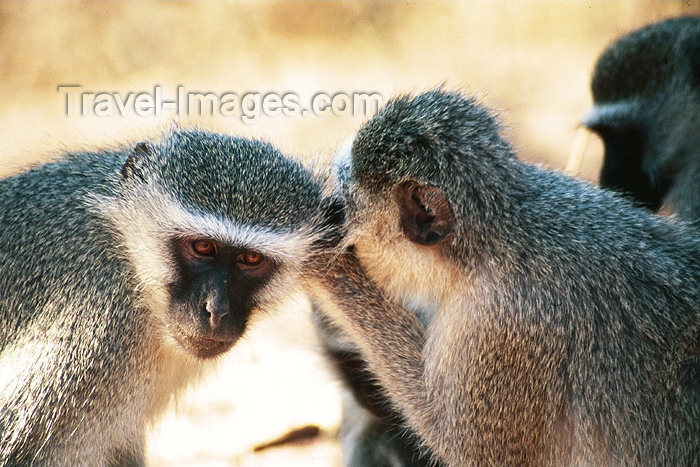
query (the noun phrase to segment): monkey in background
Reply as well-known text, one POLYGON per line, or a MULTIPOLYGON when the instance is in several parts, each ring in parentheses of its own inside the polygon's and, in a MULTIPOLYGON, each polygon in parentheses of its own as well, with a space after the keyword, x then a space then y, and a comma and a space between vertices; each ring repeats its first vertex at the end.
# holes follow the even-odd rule
POLYGON ((311 173, 266 143, 200 131, 175 129, 158 142, 140 143, 132 148, 73 154, 0 181, 0 445, 0 466, 64 466, 144 465, 144 429, 165 407, 170 398, 200 373, 207 363, 231 348, 244 333, 252 314, 276 305, 278 298, 289 291, 308 251, 324 232, 321 186, 311 173))
POLYGON ((613 193, 572 178, 520 162, 500 133, 497 121, 483 106, 459 94, 439 90, 393 99, 357 133, 350 152, 338 160, 338 186, 347 206, 348 252, 319 255, 307 268, 307 286, 335 325, 340 326, 360 348, 371 369, 409 425, 446 465, 696 465, 700 460, 700 241, 689 225, 655 217, 613 193), (426 309, 430 317, 425 329, 411 309, 426 309))
POLYGON ((653 211, 676 211, 680 217, 700 223, 700 17, 682 17, 667 20, 644 27, 621 38, 612 44, 598 59, 592 79, 591 87, 594 105, 583 123, 602 138, 605 148, 604 160, 600 175, 600 185, 622 192, 632 199, 653 211))

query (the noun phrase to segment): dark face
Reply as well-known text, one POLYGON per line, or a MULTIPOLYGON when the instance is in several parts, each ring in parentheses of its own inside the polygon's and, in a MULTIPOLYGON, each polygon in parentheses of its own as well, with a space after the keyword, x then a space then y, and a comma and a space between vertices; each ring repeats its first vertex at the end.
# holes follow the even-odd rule
POLYGON ((276 266, 272 260, 253 250, 236 248, 205 238, 173 238, 171 246, 179 278, 169 285, 170 298, 171 322, 167 323, 167 328, 178 343, 195 356, 203 359, 217 356, 231 348, 244 331, 252 311, 257 305, 256 294, 269 280, 275 272, 276 266))
POLYGON ((644 166, 646 135, 647 131, 641 128, 605 126, 601 125, 591 127, 603 140, 605 149, 604 160, 600 175, 600 186, 623 193, 631 199, 653 211, 660 209, 664 199, 671 185, 671 179, 659 172, 652 173, 644 166))

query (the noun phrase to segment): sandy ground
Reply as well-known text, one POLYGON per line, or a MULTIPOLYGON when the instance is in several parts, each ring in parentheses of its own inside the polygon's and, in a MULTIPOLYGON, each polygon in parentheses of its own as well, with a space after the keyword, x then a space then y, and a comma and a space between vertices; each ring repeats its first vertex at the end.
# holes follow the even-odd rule
MULTIPOLYGON (((625 1, 353 2, 93 2, 1 2, 0 7, 0 175, 7 175, 62 152, 117 143, 132 143, 160 131, 174 120, 183 125, 195 124, 227 133, 263 137, 297 158, 326 158, 364 122, 366 115, 298 118, 265 117, 252 124, 231 117, 175 115, 165 112, 159 116, 68 116, 58 86, 72 84, 93 92, 143 92, 160 85, 169 92, 181 84, 191 90, 217 92, 295 92, 304 99, 318 92, 377 92, 386 98, 398 92, 427 89, 441 84, 479 94, 502 114, 506 135, 524 159, 563 169, 576 137, 580 119, 590 105, 589 80, 597 55, 618 36, 660 18, 700 13, 700 0, 660 2, 629 0, 625 1)), ((338 385, 319 356, 304 297, 296 297, 289 305, 255 323, 244 341, 220 361, 219 368, 174 403, 172 409, 150 432, 148 448, 149 464, 155 466, 339 466, 340 452, 335 434, 340 414, 338 385), (310 426, 321 428, 315 438, 255 452, 254 447, 277 439, 293 429, 310 426)), ((600 141, 591 136, 578 176, 595 182, 602 155, 600 141)))

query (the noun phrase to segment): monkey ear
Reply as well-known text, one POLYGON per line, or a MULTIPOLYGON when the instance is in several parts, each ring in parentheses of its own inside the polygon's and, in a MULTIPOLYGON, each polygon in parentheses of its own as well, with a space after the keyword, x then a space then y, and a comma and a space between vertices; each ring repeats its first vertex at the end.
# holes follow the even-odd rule
POLYGON ((135 176, 144 181, 146 181, 143 168, 144 164, 144 159, 152 155, 152 151, 146 142, 140 142, 134 146, 131 153, 128 157, 121 169, 121 174, 123 179, 129 179, 135 176))
POLYGON ((454 229, 454 217, 448 201, 444 193, 438 188, 427 184, 423 184, 413 181, 407 181, 398 185, 396 191, 396 199, 399 206, 400 216, 400 226, 403 232, 410 241, 425 246, 435 245, 446 239, 454 229))

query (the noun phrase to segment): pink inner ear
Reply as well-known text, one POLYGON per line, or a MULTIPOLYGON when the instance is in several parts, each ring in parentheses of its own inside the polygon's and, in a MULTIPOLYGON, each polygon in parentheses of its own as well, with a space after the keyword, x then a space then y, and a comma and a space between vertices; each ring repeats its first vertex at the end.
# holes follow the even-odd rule
POLYGON ((408 239, 415 243, 426 246, 438 244, 448 237, 453 230, 454 224, 454 218, 447 198, 439 188, 414 181, 407 181, 398 185, 396 189, 396 200, 399 206, 400 216, 399 222, 402 230, 408 239))

